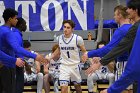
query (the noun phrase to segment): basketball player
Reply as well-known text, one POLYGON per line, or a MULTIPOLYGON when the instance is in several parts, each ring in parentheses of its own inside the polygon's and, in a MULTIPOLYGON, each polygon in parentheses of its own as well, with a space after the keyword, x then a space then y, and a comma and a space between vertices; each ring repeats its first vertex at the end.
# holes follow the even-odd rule
MULTIPOLYGON (((99 57, 103 57, 105 55, 119 43, 124 36, 125 38, 126 33, 127 35, 128 29, 132 26, 129 22, 131 21, 128 19, 128 13, 126 11, 127 9, 128 8, 121 5, 119 5, 115 7, 114 10, 114 17, 115 21, 121 26, 117 29, 116 29, 110 42, 105 46, 101 48, 96 50, 92 50, 90 51, 86 54, 83 55, 85 56, 82 56, 83 61, 85 61, 88 59, 86 58, 99 57)), ((117 59, 122 60, 124 58, 125 58, 124 61, 126 61, 128 56, 128 54, 124 54, 123 56, 124 56, 123 58, 121 57, 117 59)))
MULTIPOLYGON (((138 28, 138 27, 140 23, 140 1, 138 0, 131 0, 129 1, 127 7, 128 5, 127 13, 128 11, 128 17, 134 21, 134 24, 133 25, 129 30, 125 37, 120 41, 118 45, 111 50, 108 54, 104 56, 98 64, 95 64, 90 68, 94 67, 94 69, 98 68, 101 64, 103 65, 107 65, 110 61, 111 60, 112 60, 121 54, 126 51, 131 51, 131 49, 133 45, 138 28)), ((132 57, 130 56, 129 60, 130 60, 130 57, 132 62, 128 61, 129 63, 128 65, 128 62, 125 68, 125 70, 119 79, 110 87, 106 90, 105 89, 104 93, 119 93, 125 88, 129 85, 133 83, 136 79, 134 79, 139 77, 137 73, 133 71, 137 71, 134 69, 138 69, 136 68, 138 64, 136 63, 139 63, 137 59, 136 60, 133 58, 138 58, 134 56, 133 54, 132 57), (134 60, 136 61, 133 61, 134 60), (136 75, 133 75, 134 74, 136 75)), ((87 73, 93 72, 95 70, 88 69, 87 73)), ((138 93, 140 92, 138 89, 139 92, 138 93)))
MULTIPOLYGON (((93 72, 91 75, 88 75, 87 80, 88 89, 89 93, 94 93, 93 90, 94 84, 95 84, 97 80, 105 79, 109 80, 109 85, 111 85, 114 81, 114 75, 111 71, 113 70, 110 71, 108 67, 109 66, 101 66, 98 71, 97 69, 94 74, 93 72)), ((102 48, 106 43, 102 41, 97 44, 97 48, 102 48)))
POLYGON ((61 93, 68 93, 68 83, 70 82, 70 78, 71 80, 74 84, 76 91, 76 93, 82 93, 80 82, 81 82, 81 78, 79 70, 79 66, 78 65, 80 62, 79 52, 79 48, 81 49, 82 53, 86 53, 86 51, 82 37, 79 36, 75 34, 73 34, 74 29, 75 25, 75 23, 71 20, 67 20, 63 21, 63 26, 64 34, 60 35, 58 39, 59 48, 54 52, 50 58, 51 59, 52 59, 57 55, 61 53, 60 60, 61 63, 60 68, 60 77, 59 77, 61 89, 61 93))
MULTIPOLYGON (((37 93, 42 93, 43 83, 43 73, 40 72, 40 64, 41 66, 40 62, 33 60, 35 59, 29 58, 25 58, 26 62, 27 62, 25 66, 26 66, 25 69, 26 70, 24 74, 24 78, 25 82, 36 81, 37 81, 37 93)), ((23 45, 25 49, 35 54, 38 54, 36 52, 32 51, 31 50, 31 43, 28 41, 24 41, 23 45)))
MULTIPOLYGON (((121 5, 119 5, 115 7, 114 10, 114 18, 115 20, 120 26, 114 33, 112 38, 110 42, 104 47, 100 49, 90 51, 89 53, 88 51, 88 56, 91 57, 99 56, 102 57, 108 53, 112 49, 116 46, 127 33, 129 29, 132 25, 130 23, 130 19, 128 17, 128 13, 126 11, 127 9, 128 8, 121 5)), ((124 68, 127 62, 128 57, 128 53, 126 50, 126 52, 121 54, 120 56, 115 59, 117 59, 116 68, 115 76, 115 80, 118 80, 123 72, 124 70, 124 68)))
MULTIPOLYGON (((18 51, 19 52, 15 51, 15 56, 17 57, 21 57, 23 60, 25 56, 28 57, 34 58, 34 54, 35 56, 40 54, 35 54, 28 51, 23 48, 23 45, 22 32, 25 32, 27 27, 26 26, 26 21, 22 18, 20 17, 16 19, 18 20, 18 21, 15 27, 13 27, 11 33, 13 30, 14 34, 14 37, 13 41, 12 40, 9 41, 11 41, 14 43, 12 44, 14 44, 14 48, 15 50, 15 47, 18 51), (16 39, 16 42, 17 43, 14 42, 13 42, 15 39, 16 39), (16 45, 16 47, 15 46, 16 45)), ((24 84, 24 69, 21 67, 16 67, 16 93, 22 93, 23 92, 24 84)))
MULTIPOLYGON (((59 90, 58 85, 59 87, 58 83, 60 71, 59 72, 60 63, 60 59, 59 61, 60 57, 60 54, 58 55, 57 56, 55 59, 53 59, 49 61, 51 62, 46 65, 44 65, 44 74, 45 72, 44 79, 44 85, 45 93, 49 93, 50 91, 50 87, 49 80, 52 80, 54 84, 54 91, 55 93, 59 93, 59 90)), ((50 54, 45 57, 50 57, 51 55, 59 46, 60 45, 56 44, 52 47, 52 53, 48 53, 50 54)))
MULTIPOLYGON (((116 46, 127 33, 129 29, 132 25, 129 23, 130 21, 128 17, 128 13, 126 11, 127 9, 128 8, 121 5, 119 5, 115 7, 114 10, 114 17, 115 21, 121 26, 117 29, 116 29, 110 42, 105 46, 99 49, 95 50, 89 51, 87 55, 86 53, 83 57, 84 61, 87 57, 91 58, 89 57, 102 57, 108 53, 112 49, 116 46)), ((127 63, 128 53, 126 52, 127 53, 123 53, 117 58, 117 62, 116 66, 117 70, 116 71, 115 80, 117 80, 119 78, 123 71, 126 63, 127 63)))

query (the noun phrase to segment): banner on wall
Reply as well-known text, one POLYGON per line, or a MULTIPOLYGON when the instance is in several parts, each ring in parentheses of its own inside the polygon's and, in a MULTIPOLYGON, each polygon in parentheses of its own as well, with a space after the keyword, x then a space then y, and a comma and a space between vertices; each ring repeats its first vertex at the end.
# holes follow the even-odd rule
POLYGON ((18 11, 19 15, 17 16, 22 17, 26 20, 27 24, 27 31, 57 31, 62 30, 62 24, 63 20, 72 19, 76 24, 75 30, 93 30, 94 28, 94 0, 0 0, 0 24, 1 26, 4 22, 2 15, 5 8, 13 8, 18 11))

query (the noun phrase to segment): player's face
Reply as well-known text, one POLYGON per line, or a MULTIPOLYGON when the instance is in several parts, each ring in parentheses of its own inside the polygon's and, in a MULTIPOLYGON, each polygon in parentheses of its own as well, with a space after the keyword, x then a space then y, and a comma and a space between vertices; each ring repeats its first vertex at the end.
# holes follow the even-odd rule
POLYGON ((120 21, 120 15, 118 10, 117 9, 114 13, 114 18, 117 23, 121 22, 120 21))
POLYGON ((65 23, 63 29, 64 31, 64 35, 67 36, 71 35, 73 31, 73 29, 70 25, 69 23, 65 23))
POLYGON ((27 51, 31 51, 31 47, 27 47, 29 48, 25 48, 27 51))
POLYGON ((134 10, 131 8, 127 8, 126 12, 128 13, 128 18, 130 19, 134 19, 136 14, 137 14, 136 10, 134 10))
POLYGON ((100 48, 104 47, 104 44, 100 44, 99 47, 100 48))
POLYGON ((11 23, 11 26, 16 26, 17 22, 18 22, 17 17, 18 16, 13 16, 15 17, 9 18, 9 22, 11 23))

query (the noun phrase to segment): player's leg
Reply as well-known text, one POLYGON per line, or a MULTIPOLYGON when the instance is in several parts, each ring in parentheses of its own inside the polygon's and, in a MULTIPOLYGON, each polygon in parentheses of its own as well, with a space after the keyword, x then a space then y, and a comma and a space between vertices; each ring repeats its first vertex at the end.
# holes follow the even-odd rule
POLYGON ((61 89, 61 93, 68 93, 68 84, 70 80, 70 68, 72 68, 61 64, 60 67, 60 74, 59 78, 61 89))
POLYGON ((93 91, 94 85, 99 78, 97 74, 95 73, 91 74, 93 75, 88 75, 87 80, 88 91, 89 93, 93 93, 93 91))
POLYGON ((3 92, 0 92, 1 93, 15 93, 15 85, 16 87, 15 82, 15 68, 8 68, 4 66, 0 69, 0 76, 1 80, 2 90, 1 91, 3 92))
POLYGON ((71 69, 71 81, 74 82, 74 86, 76 91, 76 93, 82 93, 81 84, 82 79, 81 81, 80 69, 79 65, 74 65, 76 66, 72 66, 71 69))
POLYGON ((54 78, 53 80, 54 84, 54 91, 55 93, 59 93, 59 84, 58 83, 59 79, 58 78, 54 78))
POLYGON ((60 75, 59 71, 55 70, 53 74, 52 72, 53 75, 52 76, 51 74, 54 85, 54 93, 59 93, 59 83, 58 85, 59 81, 59 73, 60 75))
POLYGON ((80 83, 74 82, 74 86, 76 91, 76 93, 82 93, 81 84, 80 83))
POLYGON ((16 93, 22 93, 24 88, 24 68, 22 67, 16 67, 16 93))
POLYGON ((62 84, 61 87, 61 93, 68 93, 68 85, 65 84, 64 87, 62 84))
POLYGON ((50 75, 49 74, 45 74, 44 77, 44 81, 43 82, 45 93, 49 93, 50 91, 50 83, 49 85, 50 75))
POLYGON ((43 73, 38 73, 37 76, 37 93, 42 93, 43 83, 43 73))
POLYGON ((109 86, 113 84, 115 77, 116 76, 112 73, 108 73, 107 76, 107 80, 109 80, 109 86))

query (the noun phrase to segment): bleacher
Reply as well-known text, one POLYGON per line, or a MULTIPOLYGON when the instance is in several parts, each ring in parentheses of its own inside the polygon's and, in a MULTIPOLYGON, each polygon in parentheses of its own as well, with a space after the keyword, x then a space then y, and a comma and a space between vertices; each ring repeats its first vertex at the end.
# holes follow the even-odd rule
MULTIPOLYGON (((33 82, 31 83, 25 83, 24 88, 24 93, 36 93, 37 89, 36 85, 37 83, 38 82, 33 82)), ((99 92, 103 89, 110 87, 109 86, 108 82, 106 82, 106 81, 102 83, 103 82, 99 80, 93 89, 93 91, 98 93, 99 92)), ((86 84, 86 79, 83 79, 81 83, 82 93, 87 93, 88 91, 87 82, 86 84)), ((70 83, 68 87, 69 92, 67 93, 75 93, 75 89, 73 83, 70 83)), ((50 93, 54 93, 53 88, 53 84, 54 83, 50 82, 50 86, 51 84, 50 89, 50 93)), ((44 90, 44 89, 42 90, 43 92, 41 93, 45 93, 44 90)), ((59 91, 61 91, 60 87, 59 86, 59 91)))
MULTIPOLYGON (((32 49, 35 51, 42 52, 50 52, 51 49, 54 43, 56 43, 56 41, 54 41, 54 37, 55 35, 58 36, 64 32, 60 31, 49 31, 47 32, 43 32, 39 33, 41 32, 37 32, 31 33, 33 32, 27 32, 23 33, 23 39, 26 40, 30 40, 32 45, 32 49)), ((86 45, 87 50, 90 50, 95 48, 94 40, 96 40, 96 35, 97 37, 96 32, 98 31, 94 30, 96 31, 75 31, 73 32, 81 36, 82 36, 85 42, 85 47, 86 45), (92 34, 93 38, 91 41, 88 41, 88 32, 90 32, 92 34)))

